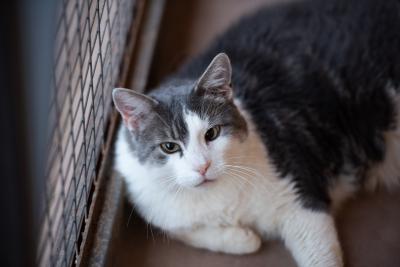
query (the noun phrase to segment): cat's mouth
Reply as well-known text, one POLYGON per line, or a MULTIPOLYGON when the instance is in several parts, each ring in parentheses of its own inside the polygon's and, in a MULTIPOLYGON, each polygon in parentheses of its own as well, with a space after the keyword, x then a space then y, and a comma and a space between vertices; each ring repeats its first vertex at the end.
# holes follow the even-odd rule
POLYGON ((209 179, 205 178, 199 183, 194 187, 196 187, 205 186, 215 182, 217 180, 213 179, 209 179))

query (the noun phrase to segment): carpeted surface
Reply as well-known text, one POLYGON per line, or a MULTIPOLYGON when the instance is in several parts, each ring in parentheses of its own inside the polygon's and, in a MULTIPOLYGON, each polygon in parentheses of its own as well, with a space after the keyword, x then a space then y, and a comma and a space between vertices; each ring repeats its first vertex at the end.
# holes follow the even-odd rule
MULTIPOLYGON (((177 241, 168 239, 165 235, 145 224, 135 214, 130 217, 131 205, 126 205, 122 234, 120 238, 120 244, 113 262, 113 266, 123 267, 127 266, 146 267, 237 267, 243 266, 260 267, 268 266, 279 267, 292 267, 296 266, 290 254, 279 241, 268 241, 264 243, 261 250, 254 254, 242 256, 236 256, 214 253, 189 247, 177 241)), ((361 195, 349 202, 338 215, 337 220, 338 226, 346 261, 346 267, 400 267, 400 214, 399 210, 400 196, 400 191, 393 193, 379 193, 371 195, 361 195)))
MULTIPOLYGON (((128 223, 131 207, 127 205, 124 218, 122 234, 119 238, 120 243, 113 258, 113 266, 120 267, 130 266, 143 267, 197 267, 204 266, 211 267, 216 266, 221 267, 250 266, 254 267, 269 266, 277 266, 290 267, 295 265, 291 256, 279 241, 266 242, 258 253, 244 256, 238 256, 226 255, 195 249, 169 239, 155 230, 148 227, 135 215, 131 217, 128 223)), ((220 32, 241 15, 257 8, 264 4, 279 2, 279 0, 214 0, 194 1, 170 0, 167 5, 150 79, 150 85, 156 84, 160 79, 174 70, 185 59, 199 52, 220 32)), ((347 266, 352 267, 400 267, 400 190, 391 194, 387 193, 382 193, 370 195, 361 195, 352 201, 338 214, 337 221, 347 266)))

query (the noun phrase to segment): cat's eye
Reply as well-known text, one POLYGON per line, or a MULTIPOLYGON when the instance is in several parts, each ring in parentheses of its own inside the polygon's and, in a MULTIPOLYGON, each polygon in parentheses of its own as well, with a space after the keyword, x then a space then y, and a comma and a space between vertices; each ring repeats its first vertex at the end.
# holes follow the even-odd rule
POLYGON ((167 142, 160 144, 161 149, 165 152, 165 153, 170 154, 180 151, 180 146, 178 144, 171 142, 167 142))
POLYGON ((217 126, 215 126, 211 128, 207 131, 205 135, 205 139, 207 142, 215 140, 219 135, 220 133, 221 128, 218 124, 217 126))

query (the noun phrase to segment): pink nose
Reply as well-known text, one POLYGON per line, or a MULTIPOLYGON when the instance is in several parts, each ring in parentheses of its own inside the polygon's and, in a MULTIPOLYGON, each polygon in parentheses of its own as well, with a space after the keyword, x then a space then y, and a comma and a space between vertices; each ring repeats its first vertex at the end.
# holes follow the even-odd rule
POLYGON ((200 166, 197 170, 203 177, 206 173, 211 163, 211 161, 207 161, 206 163, 200 166))

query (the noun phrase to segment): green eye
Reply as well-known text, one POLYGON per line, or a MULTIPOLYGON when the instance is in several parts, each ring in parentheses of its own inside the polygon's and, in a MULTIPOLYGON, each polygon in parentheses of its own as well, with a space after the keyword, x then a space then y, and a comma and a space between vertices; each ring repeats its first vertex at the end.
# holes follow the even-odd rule
POLYGON ((178 144, 171 142, 166 142, 161 144, 160 145, 160 146, 163 151, 164 152, 168 154, 170 154, 174 153, 178 151, 180 151, 180 146, 178 144))
POLYGON ((205 135, 205 139, 207 142, 215 140, 219 136, 221 128, 218 124, 217 126, 215 126, 211 128, 207 131, 205 135))

